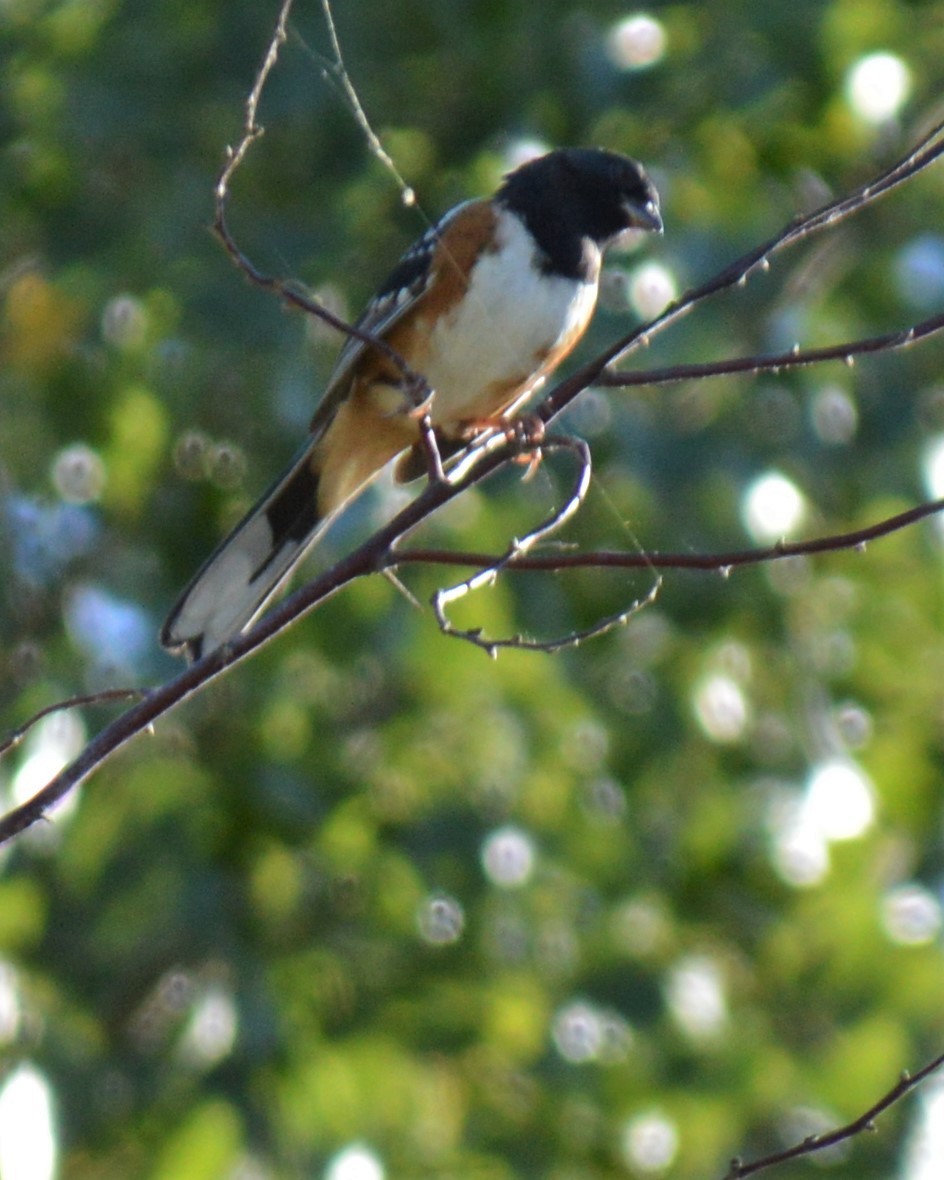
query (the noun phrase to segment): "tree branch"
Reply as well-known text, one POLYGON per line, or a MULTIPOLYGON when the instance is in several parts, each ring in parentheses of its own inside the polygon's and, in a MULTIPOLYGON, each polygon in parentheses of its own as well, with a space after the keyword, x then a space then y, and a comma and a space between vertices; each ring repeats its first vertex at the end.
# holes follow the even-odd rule
MULTIPOLYGON (((269 275, 258 269, 237 244, 229 228, 226 215, 231 181, 247 156, 249 149, 264 135, 264 127, 257 122, 258 109, 266 83, 287 39, 287 24, 294 0, 283 0, 276 26, 246 103, 241 137, 235 147, 227 146, 224 163, 214 186, 214 217, 212 228, 232 261, 252 284, 275 295, 290 305, 321 320, 344 335, 358 340, 375 348, 394 363, 403 377, 404 388, 416 406, 421 406, 432 396, 426 378, 411 369, 404 359, 386 340, 349 323, 300 290, 294 281, 269 275)), ((429 431, 423 429, 424 443, 428 444, 429 431)), ((331 23, 332 37, 336 36, 331 23)))
POLYGON ((53 713, 117 701, 124 701, 141 698, 147 695, 147 690, 132 688, 118 688, 87 694, 82 694, 56 702, 39 710, 0 742, 0 759, 20 744, 36 724, 53 713))
POLYGON ((775 560, 851 549, 862 552, 868 543, 909 527, 923 519, 944 512, 944 498, 923 503, 862 528, 796 542, 778 541, 771 546, 704 553, 678 553, 649 550, 634 553, 605 550, 512 555, 506 559, 476 551, 451 551, 423 548, 396 551, 390 555, 389 566, 417 564, 492 568, 497 562, 508 572, 558 572, 577 569, 647 569, 657 571, 680 569, 725 573, 739 567, 767 563, 775 560))
POLYGON ((585 388, 601 379, 601 375, 614 362, 648 344, 653 336, 663 331, 712 296, 737 286, 743 286, 757 270, 768 271, 773 255, 824 229, 833 227, 849 216, 867 207, 936 161, 944 152, 944 122, 940 122, 910 151, 878 177, 870 181, 847 196, 828 203, 811 214, 794 218, 765 243, 748 251, 702 284, 691 288, 653 320, 635 329, 607 348, 548 393, 534 411, 547 425, 560 415, 585 388))
MULTIPOLYGON (((422 550, 398 551, 398 543, 435 511, 521 454, 521 445, 499 428, 474 439, 447 479, 433 478, 409 505, 355 551, 305 585, 264 616, 257 625, 154 690, 96 735, 83 752, 36 796, 0 820, 0 844, 36 822, 54 804, 139 733, 355 579, 413 561, 479 567, 481 573, 438 596, 442 626, 444 605, 505 570, 581 568, 682 568, 726 571, 734 566, 861 545, 944 508, 941 502, 922 505, 860 531, 793 544, 718 554, 600 553, 531 554, 514 545, 503 557, 422 550)), ((778 234, 685 295, 650 324, 635 329, 551 389, 534 412, 534 420, 546 426, 618 358, 634 350, 715 293, 745 282, 756 269, 767 267, 772 254, 856 212, 928 166, 944 152, 943 125, 938 125, 909 153, 875 180, 807 217, 795 219, 778 234)), ((388 344, 348 324, 300 292, 291 282, 263 274, 237 246, 225 219, 230 185, 253 143, 264 133, 257 116, 264 88, 286 39, 292 0, 283 0, 275 29, 246 102, 242 135, 235 148, 229 148, 215 186, 215 230, 236 267, 254 284, 387 354, 401 369, 420 402, 430 394, 425 379, 409 370, 388 344)), ((908 330, 860 342, 772 358, 749 358, 706 366, 682 366, 646 374, 607 373, 605 382, 632 385, 806 363, 901 347, 940 329, 941 316, 908 330)), ((600 632, 628 617, 658 591, 658 582, 649 597, 572 639, 600 632)), ((547 523, 556 529, 583 498, 578 493, 547 523)), ((485 640, 482 645, 526 646, 526 641, 514 637, 506 641, 485 640)), ((435 453, 428 455, 430 470, 441 475, 435 453)), ((531 548, 547 534, 539 528, 527 548, 531 548)), ((22 734, 18 730, 2 749, 10 750, 22 734)), ((553 650, 564 641, 546 641, 541 650, 553 650)), ((585 445, 569 441, 572 451, 585 445)))
POLYGON ((700 364, 687 364, 637 371, 609 370, 600 374, 595 383, 600 386, 621 388, 654 386, 733 374, 757 375, 766 372, 777 374, 786 370, 838 360, 850 366, 860 356, 894 351, 916 344, 944 330, 944 313, 939 313, 913 326, 873 337, 814 349, 802 350, 797 346, 785 353, 730 359, 700 364))
POLYGON ((732 1160, 729 1170, 724 1175, 723 1180, 741 1180, 789 1161, 819 1152, 849 1140, 865 1131, 875 1131, 875 1118, 886 1111, 944 1065, 944 1052, 913 1074, 904 1071, 897 1083, 868 1110, 847 1124, 830 1132, 812 1135, 792 1146, 754 1161, 744 1162, 738 1159, 732 1160))
POLYGON ((391 565, 390 555, 396 542, 441 507, 506 463, 516 449, 513 441, 499 438, 460 479, 431 483, 385 526, 375 532, 366 542, 273 608, 253 627, 191 665, 173 679, 145 693, 143 699, 99 732, 78 756, 32 798, 0 818, 0 846, 41 819, 47 811, 104 764, 125 745, 177 706, 273 639, 355 579, 380 571, 391 565))
MULTIPOLYGON (((104 764, 127 743, 236 664, 240 663, 357 578, 410 563, 482 567, 485 581, 498 568, 509 571, 557 571, 580 568, 685 569, 728 571, 733 568, 787 557, 852 548, 860 549, 869 541, 889 534, 944 510, 944 499, 923 504, 859 530, 792 544, 781 542, 769 547, 708 554, 680 554, 601 552, 533 555, 509 553, 497 558, 489 554, 421 549, 397 551, 396 543, 438 509, 509 462, 515 444, 501 439, 458 481, 430 484, 394 518, 359 547, 328 570, 311 580, 264 616, 255 627, 193 664, 172 680, 145 693, 141 701, 103 729, 78 756, 32 798, 0 818, 0 846, 41 819, 47 811, 104 764)), ((572 638, 577 643, 613 628, 653 601, 661 583, 657 582, 646 597, 572 638)), ((82 697, 47 707, 7 739, 0 752, 7 751, 20 740, 18 736, 44 714, 83 702, 82 697)), ((507 640, 482 640, 480 647, 527 647, 529 641, 507 640)), ((568 644, 559 639, 533 645, 550 652, 568 644)), ((113 690, 107 697, 113 699, 142 690, 113 690)), ((92 704, 102 699, 105 694, 94 694, 92 704)))

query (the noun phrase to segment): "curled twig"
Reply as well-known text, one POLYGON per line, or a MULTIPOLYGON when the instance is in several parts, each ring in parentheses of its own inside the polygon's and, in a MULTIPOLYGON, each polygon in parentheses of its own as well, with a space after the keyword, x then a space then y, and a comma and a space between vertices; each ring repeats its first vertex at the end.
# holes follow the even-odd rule
POLYGON ((523 537, 513 539, 505 554, 488 563, 472 576, 450 587, 440 589, 433 595, 432 604, 438 625, 443 634, 464 639, 482 648, 494 659, 500 647, 534 648, 541 650, 552 650, 565 644, 551 640, 549 646, 517 636, 506 639, 491 639, 484 637, 480 629, 467 630, 456 628, 450 621, 446 612, 449 605, 477 590, 494 584, 501 571, 554 533, 577 512, 589 488, 592 466, 590 450, 583 440, 570 437, 547 437, 540 441, 540 452, 550 453, 556 450, 568 451, 577 458, 578 468, 570 494, 564 504, 523 537))
MULTIPOLYGON (((498 638, 486 637, 479 628, 465 629, 455 628, 446 615, 438 594, 432 599, 438 625, 443 634, 465 640, 482 649, 492 658, 496 658, 500 649, 524 650, 552 654, 568 648, 575 648, 590 640, 599 638, 627 624, 640 612, 655 603, 661 590, 663 580, 659 576, 646 594, 616 612, 597 620, 585 628, 569 632, 565 635, 547 639, 530 638, 519 634, 498 638)), ((454 589, 462 589, 464 583, 454 589)))

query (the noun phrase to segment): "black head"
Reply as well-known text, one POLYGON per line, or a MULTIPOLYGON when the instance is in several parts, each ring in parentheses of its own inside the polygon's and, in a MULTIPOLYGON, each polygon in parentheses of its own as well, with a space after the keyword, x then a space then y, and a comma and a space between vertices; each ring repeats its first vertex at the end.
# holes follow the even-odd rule
POLYGON ((499 201, 522 216, 543 250, 552 256, 562 235, 573 239, 589 239, 602 249, 630 227, 661 233, 662 227, 658 193, 641 165, 628 157, 602 149, 565 148, 552 151, 523 165, 506 176, 496 196, 499 201))

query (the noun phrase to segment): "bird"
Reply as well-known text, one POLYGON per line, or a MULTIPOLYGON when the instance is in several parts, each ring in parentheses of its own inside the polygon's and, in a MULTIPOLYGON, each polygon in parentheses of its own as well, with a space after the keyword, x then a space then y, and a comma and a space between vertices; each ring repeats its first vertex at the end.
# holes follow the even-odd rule
POLYGON ((428 448, 422 444, 416 391, 396 357, 426 381, 428 417, 441 455, 448 461, 485 428, 506 425, 516 412, 581 340, 596 307, 603 252, 630 230, 662 233, 659 193, 642 165, 628 156, 602 148, 565 147, 551 150, 507 172, 492 197, 467 200, 450 210, 406 251, 354 325, 362 334, 345 341, 311 423, 309 438, 286 472, 266 492, 198 570, 167 617, 160 634, 161 646, 194 662, 250 627, 338 514, 397 457, 396 478, 403 483, 428 471, 428 448), (390 346, 383 351, 370 338, 390 346))

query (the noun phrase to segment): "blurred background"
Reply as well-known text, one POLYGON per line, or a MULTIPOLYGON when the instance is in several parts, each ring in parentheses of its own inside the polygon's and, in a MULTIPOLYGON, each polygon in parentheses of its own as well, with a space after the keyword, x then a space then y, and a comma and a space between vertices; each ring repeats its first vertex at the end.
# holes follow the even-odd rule
MULTIPOLYGON (((719 574, 668 573, 656 602, 608 637, 556 656, 506 651, 496 661, 450 638, 381 577, 355 585, 116 757, 49 822, 0 851, 0 1178, 193 1180, 718 1177, 733 1154, 751 1158, 853 1117, 944 1045, 944 608, 942 524, 932 521, 856 551, 719 574)), ((180 666, 156 646, 157 627, 186 578, 298 447, 340 342, 243 281, 210 233, 213 182, 274 23, 276 4, 245 0, 6 0, 0 7, 0 721, 5 732, 51 701, 108 686, 159 684, 180 666)), ((398 0, 339 4, 335 16, 352 83, 419 205, 408 209, 324 68, 331 44, 316 0, 297 0, 292 35, 261 104, 266 133, 234 181, 230 218, 240 244, 264 271, 301 279, 337 310, 354 316, 404 248, 453 202, 486 192, 528 151, 566 144, 598 144, 642 158, 662 190, 666 233, 613 264, 583 358, 787 222, 883 169, 944 114, 944 4, 888 0, 656 3, 643 12, 606 0, 398 0)), ((700 552, 857 528, 944 491, 944 344, 935 340, 901 353, 794 373, 585 395, 566 420, 594 449, 593 490, 565 537, 584 546, 700 552)), ((903 327, 944 308, 944 163, 858 217, 776 261, 769 274, 702 307, 633 362, 650 366, 833 343, 903 327)), ((554 638, 623 607, 652 588, 653 575, 618 572, 509 578, 455 612, 461 624, 554 638)), ((944 1153, 944 1082, 931 1081, 880 1121, 878 1132, 819 1159, 836 1178, 938 1178, 944 1153)), ((416 540, 498 552, 560 499, 571 472, 554 458, 526 485, 516 470, 467 495, 416 540)), ((29 796, 116 712, 98 707, 46 719, 0 768, 3 806, 29 796)), ((321 559, 342 553, 404 495, 382 488, 341 523, 321 559)), ((448 573, 410 568, 402 576, 423 604, 448 573)))

